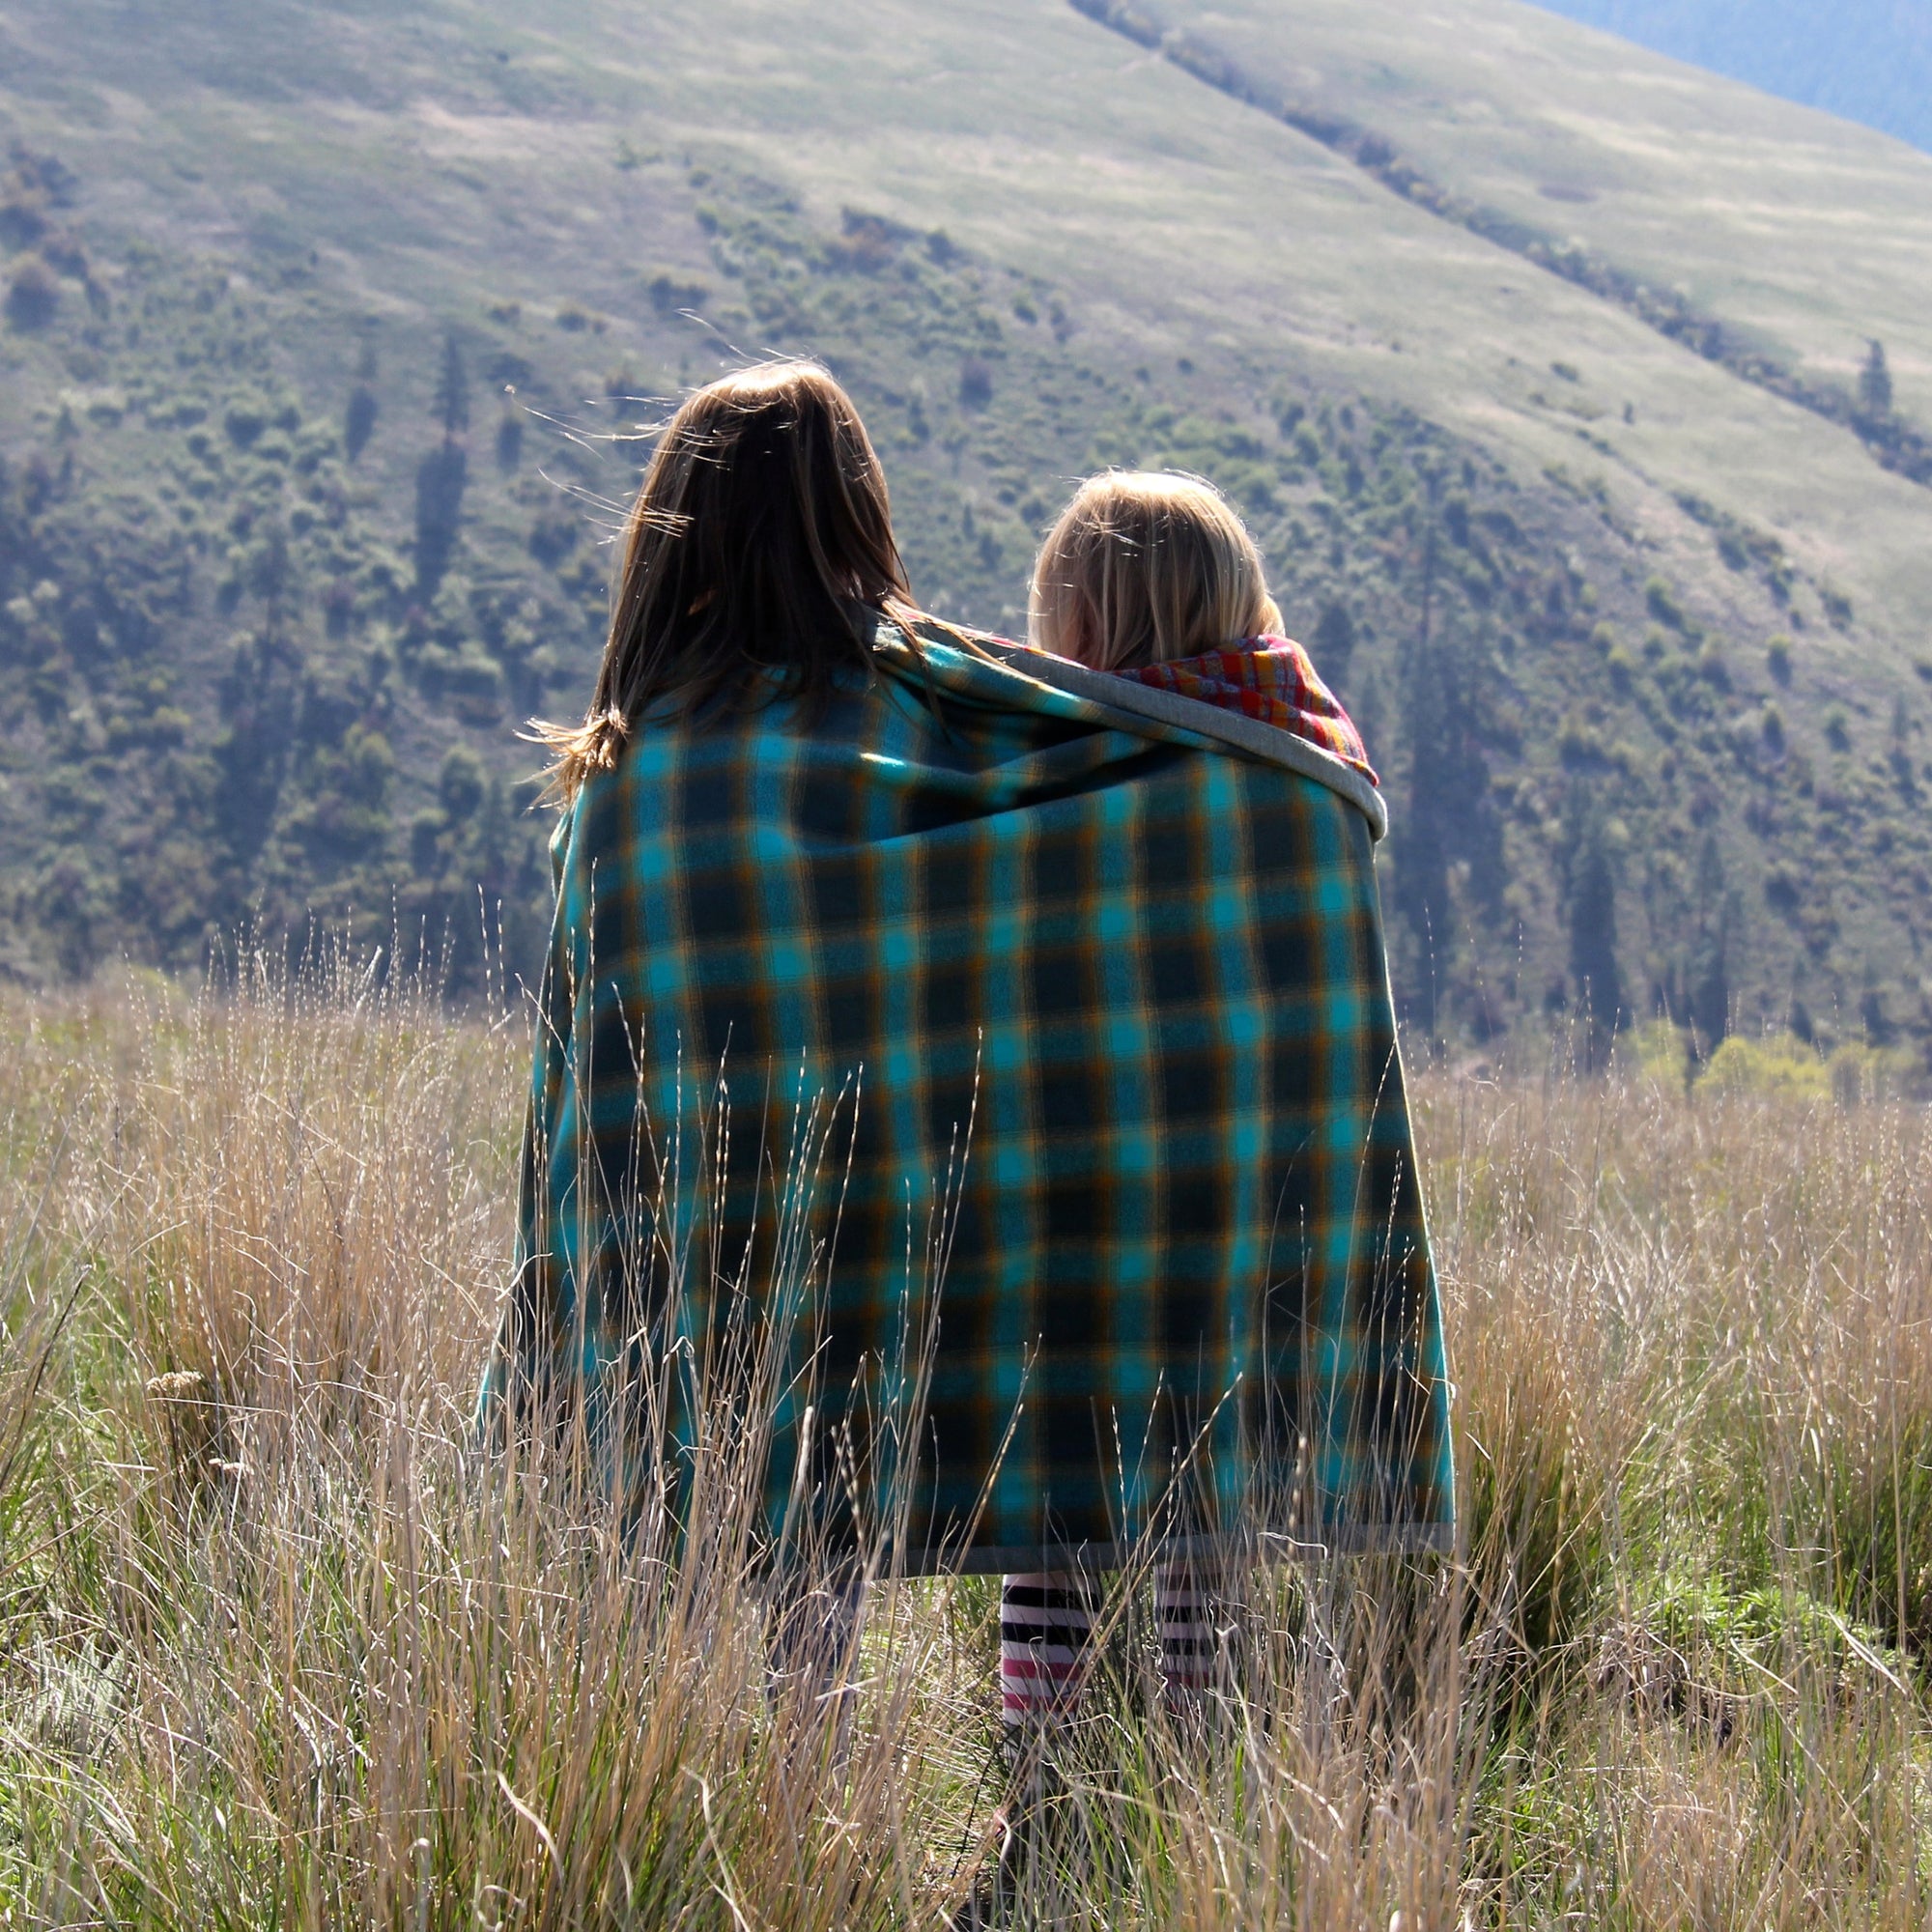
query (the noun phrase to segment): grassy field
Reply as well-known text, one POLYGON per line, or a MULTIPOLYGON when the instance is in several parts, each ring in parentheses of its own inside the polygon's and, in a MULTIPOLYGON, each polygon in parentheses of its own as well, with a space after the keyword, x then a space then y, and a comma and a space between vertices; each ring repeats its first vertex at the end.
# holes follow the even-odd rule
MULTIPOLYGON (((504 1264, 524 1041, 516 1024, 489 1032, 340 961, 297 987, 264 972, 218 1000, 142 980, 0 1010, 0 1925, 852 1927, 944 1924, 972 1890, 995 1828, 989 1586, 881 1580, 843 1698, 773 1668, 769 1603, 743 1506, 757 1432, 714 1430, 696 1457, 706 1530, 679 1551, 651 1521, 628 1539, 540 1463, 479 1459, 465 1427, 504 1264)), ((1017 1871, 1017 1922, 1104 1927, 1922 1926, 1932 1889, 1932 1142, 1923 1113, 1860 1096, 1798 1098, 1632 1069, 1597 1084, 1533 1071, 1487 1082, 1422 1076, 1418 1122, 1448 1311, 1468 1554, 1459 1565, 1405 1571, 1336 1562, 1253 1578, 1230 1612, 1237 1674, 1198 1733, 1159 1717, 1139 1605, 1124 1592, 1092 1719, 1035 1777, 1042 1820, 1017 1871)))

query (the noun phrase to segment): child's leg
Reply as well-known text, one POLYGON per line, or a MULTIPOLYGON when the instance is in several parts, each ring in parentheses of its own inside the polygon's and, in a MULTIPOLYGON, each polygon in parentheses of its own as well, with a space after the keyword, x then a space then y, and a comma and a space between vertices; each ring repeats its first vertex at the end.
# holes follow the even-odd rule
POLYGON ((1067 1719, 1075 1714, 1092 1665, 1093 1629, 1099 1609, 1100 1578, 1090 1573, 1019 1573, 1003 1577, 1000 1608, 1002 1719, 1010 1738, 1024 1726, 1067 1719))
POLYGON ((1154 1604, 1166 1707, 1172 1716, 1192 1716, 1200 1712, 1209 1691, 1224 1680, 1223 1638, 1218 1627, 1213 1569, 1186 1558, 1157 1565, 1154 1579, 1154 1604))
POLYGON ((771 1690, 778 1696, 792 1685, 835 1725, 835 1752, 841 1760, 848 1747, 857 1694, 851 1681, 851 1659, 863 1591, 863 1577, 854 1569, 820 1579, 812 1587, 784 1589, 778 1602, 771 1644, 771 1690))

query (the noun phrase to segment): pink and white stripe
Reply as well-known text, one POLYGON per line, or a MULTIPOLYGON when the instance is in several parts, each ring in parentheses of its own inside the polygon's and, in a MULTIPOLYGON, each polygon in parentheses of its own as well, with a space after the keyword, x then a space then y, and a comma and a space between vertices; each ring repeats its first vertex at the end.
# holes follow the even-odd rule
POLYGON ((1003 1577, 1000 1612, 1000 1674, 1003 1722, 1013 1727, 1048 1719, 1063 1720, 1075 1713, 1091 1667, 1094 1625, 1099 1608, 1099 1578, 1076 1573, 1015 1573, 1003 1577))
POLYGON ((1171 1712, 1195 1709, 1217 1679, 1220 1645, 1213 1596, 1193 1567, 1185 1562, 1158 1565, 1154 1579, 1154 1603, 1165 1699, 1171 1712))

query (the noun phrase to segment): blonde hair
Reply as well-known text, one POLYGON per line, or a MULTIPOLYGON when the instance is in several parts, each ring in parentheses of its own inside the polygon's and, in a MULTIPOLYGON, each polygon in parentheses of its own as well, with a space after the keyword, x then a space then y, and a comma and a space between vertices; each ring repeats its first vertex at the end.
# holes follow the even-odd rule
POLYGON ((1083 484, 1052 528, 1036 562, 1030 596, 1029 636, 1034 645, 1098 669, 1123 669, 1193 656, 1252 637, 1281 631, 1281 612, 1268 593, 1261 554, 1232 505, 1206 480, 1184 473, 1106 471, 1083 484))

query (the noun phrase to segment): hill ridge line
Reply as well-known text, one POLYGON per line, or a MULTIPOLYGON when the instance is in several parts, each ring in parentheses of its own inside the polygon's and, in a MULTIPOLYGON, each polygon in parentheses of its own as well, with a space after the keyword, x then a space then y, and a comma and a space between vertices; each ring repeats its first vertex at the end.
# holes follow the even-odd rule
POLYGON ((1189 76, 1315 140, 1406 202, 1621 309, 1655 331, 1734 376, 1855 435, 1880 467, 1924 488, 1932 488, 1932 439, 1890 411, 1874 414, 1849 390, 1808 380, 1773 356, 1737 339, 1725 323, 1673 291, 1662 293, 1627 270, 1589 250, 1443 185, 1404 156, 1386 135, 1256 77, 1234 56, 1191 29, 1168 26, 1145 0, 1066 0, 1074 12, 1164 59, 1189 76))

